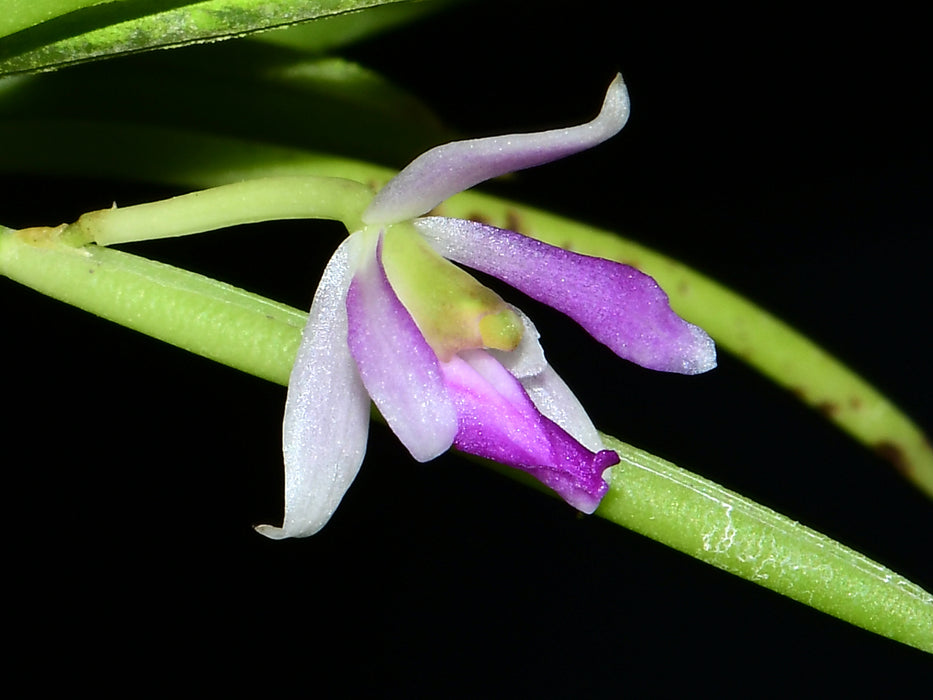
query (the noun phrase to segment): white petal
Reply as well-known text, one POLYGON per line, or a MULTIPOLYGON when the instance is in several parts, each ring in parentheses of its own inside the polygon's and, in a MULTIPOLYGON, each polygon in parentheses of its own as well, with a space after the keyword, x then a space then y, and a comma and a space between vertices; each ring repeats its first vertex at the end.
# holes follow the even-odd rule
POLYGON ((544 353, 539 341, 540 335, 533 323, 522 311, 510 304, 510 308, 521 318, 524 328, 522 338, 517 348, 511 351, 488 350, 514 377, 520 380, 526 377, 537 375, 548 366, 544 353))
POLYGON ((535 375, 519 379, 522 385, 536 407, 541 413, 554 422, 590 451, 597 452, 606 448, 590 418, 577 398, 566 384, 551 366, 547 365, 544 370, 535 375))
POLYGON ((429 150, 410 163, 378 193, 361 217, 367 224, 387 224, 400 222, 424 214, 449 197, 484 181, 504 174, 554 161, 598 145, 620 131, 628 120, 629 98, 622 78, 619 74, 610 85, 600 113, 594 120, 578 126, 533 133, 513 134, 448 143, 429 150))
POLYGON ((270 538, 304 537, 314 534, 327 523, 358 472, 364 456, 368 433, 370 402, 348 348, 346 297, 354 266, 350 263, 360 237, 352 234, 337 250, 327 265, 316 293, 290 378, 283 427, 283 440, 285 471, 285 518, 282 528, 266 525, 257 526, 257 531, 270 538))

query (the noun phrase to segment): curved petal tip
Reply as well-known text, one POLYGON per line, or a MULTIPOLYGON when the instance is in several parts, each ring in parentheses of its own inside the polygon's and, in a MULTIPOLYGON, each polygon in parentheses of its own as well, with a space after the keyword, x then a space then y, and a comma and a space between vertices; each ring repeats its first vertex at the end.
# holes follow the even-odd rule
POLYGON ((347 343, 348 324, 346 304, 347 291, 354 270, 351 260, 361 239, 351 236, 340 245, 326 267, 312 305, 290 377, 283 424, 283 452, 285 471, 285 516, 282 528, 264 524, 256 527, 257 532, 272 539, 311 536, 328 522, 356 475, 364 457, 368 433, 370 400, 361 381, 347 343))
POLYGON ((270 539, 276 540, 285 539, 292 537, 285 529, 284 527, 277 527, 263 524, 254 526, 256 532, 270 539))
POLYGON ((621 75, 617 75, 609 86, 601 111, 595 119, 582 125, 539 132, 514 134, 453 142, 436 147, 419 156, 379 191, 363 214, 361 219, 368 224, 390 224, 410 219, 424 214, 449 197, 491 178, 554 161, 598 145, 618 133, 626 123, 629 113, 628 93, 621 75))

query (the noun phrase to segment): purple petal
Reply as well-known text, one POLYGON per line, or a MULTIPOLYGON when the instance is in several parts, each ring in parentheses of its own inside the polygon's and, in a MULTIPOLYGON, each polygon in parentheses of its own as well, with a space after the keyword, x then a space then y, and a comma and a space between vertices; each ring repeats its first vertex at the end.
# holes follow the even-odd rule
MULTIPOLYGON (((392 289, 381 261, 381 234, 377 244, 375 237, 350 286, 347 298, 347 308, 349 319, 349 350, 356 362, 364 385, 388 424, 417 461, 428 461, 449 449, 457 430, 457 417, 443 380, 437 357, 392 289)), ((370 236, 367 232, 355 236, 370 236)))
POLYGON ((356 241, 351 236, 338 248, 325 269, 312 305, 289 381, 283 428, 285 475, 285 514, 283 526, 258 525, 256 530, 269 538, 304 537, 314 534, 326 524, 357 474, 365 452, 368 432, 370 402, 347 346, 346 296, 351 274, 350 258, 356 241))
POLYGON ((555 491, 572 506, 586 513, 592 513, 609 487, 602 477, 603 471, 620 460, 613 451, 605 450, 594 453, 582 446, 555 423, 539 413, 517 380, 485 350, 463 351, 450 361, 441 364, 447 384, 454 399, 459 419, 459 429, 454 444, 459 450, 524 470, 555 491))
POLYGON ((716 366, 715 344, 705 331, 683 320, 671 310, 667 295, 652 278, 629 266, 612 261, 570 252, 514 232, 470 221, 436 217, 416 219, 415 226, 442 256, 501 279, 533 298, 549 305, 572 318, 593 336, 623 358, 650 369, 688 374, 705 372, 716 366))
POLYGON ((425 213, 447 198, 486 180, 508 173, 547 163, 596 146, 619 132, 626 123, 629 112, 629 98, 622 78, 619 74, 610 85, 600 114, 591 122, 573 127, 533 133, 514 134, 454 142, 439 146, 424 153, 407 166, 378 193, 362 216, 364 222, 370 224, 388 224, 407 220, 425 213))

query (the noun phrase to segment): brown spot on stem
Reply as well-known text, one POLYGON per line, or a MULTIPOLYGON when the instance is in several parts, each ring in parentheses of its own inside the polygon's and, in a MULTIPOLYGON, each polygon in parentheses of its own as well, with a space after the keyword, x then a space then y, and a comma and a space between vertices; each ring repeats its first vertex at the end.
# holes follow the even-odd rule
POLYGON ((522 230, 522 220, 520 215, 515 209, 509 209, 506 213, 506 224, 505 228, 520 233, 524 233, 522 230))
POLYGON ((874 448, 876 453, 881 457, 893 465, 898 472, 907 477, 912 470, 907 457, 903 449, 895 443, 888 441, 883 441, 876 444, 874 448))
POLYGON ((816 407, 819 412, 829 419, 835 418, 838 414, 840 410, 840 406, 837 403, 830 401, 819 402, 816 407))
POLYGON ((485 225, 489 225, 489 219, 480 212, 472 212, 467 215, 466 219, 485 225))
POLYGON ((862 410, 863 403, 861 398, 857 396, 854 396, 849 399, 849 404, 852 409, 856 411, 862 410))

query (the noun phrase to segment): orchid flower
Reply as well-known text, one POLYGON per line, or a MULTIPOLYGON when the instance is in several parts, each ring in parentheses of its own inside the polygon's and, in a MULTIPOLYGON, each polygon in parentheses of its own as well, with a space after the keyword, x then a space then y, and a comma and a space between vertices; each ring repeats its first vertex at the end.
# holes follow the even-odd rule
POLYGON ((601 474, 620 459, 605 446, 582 406, 545 359, 532 321, 450 261, 487 273, 566 314, 620 356, 650 369, 695 374, 715 367, 715 348, 707 333, 676 316, 655 280, 626 265, 565 251, 517 233, 466 220, 423 216, 446 198, 493 177, 552 161, 595 146, 621 131, 629 115, 629 99, 620 75, 611 83, 601 111, 593 121, 575 127, 454 142, 434 148, 418 157, 376 194, 362 215, 363 228, 350 234, 328 262, 317 290, 290 378, 283 429, 286 490, 284 526, 259 525, 258 531, 271 538, 310 536, 326 524, 358 472, 365 453, 371 400, 416 461, 429 461, 452 447, 529 472, 581 512, 593 513, 608 488, 601 474))

